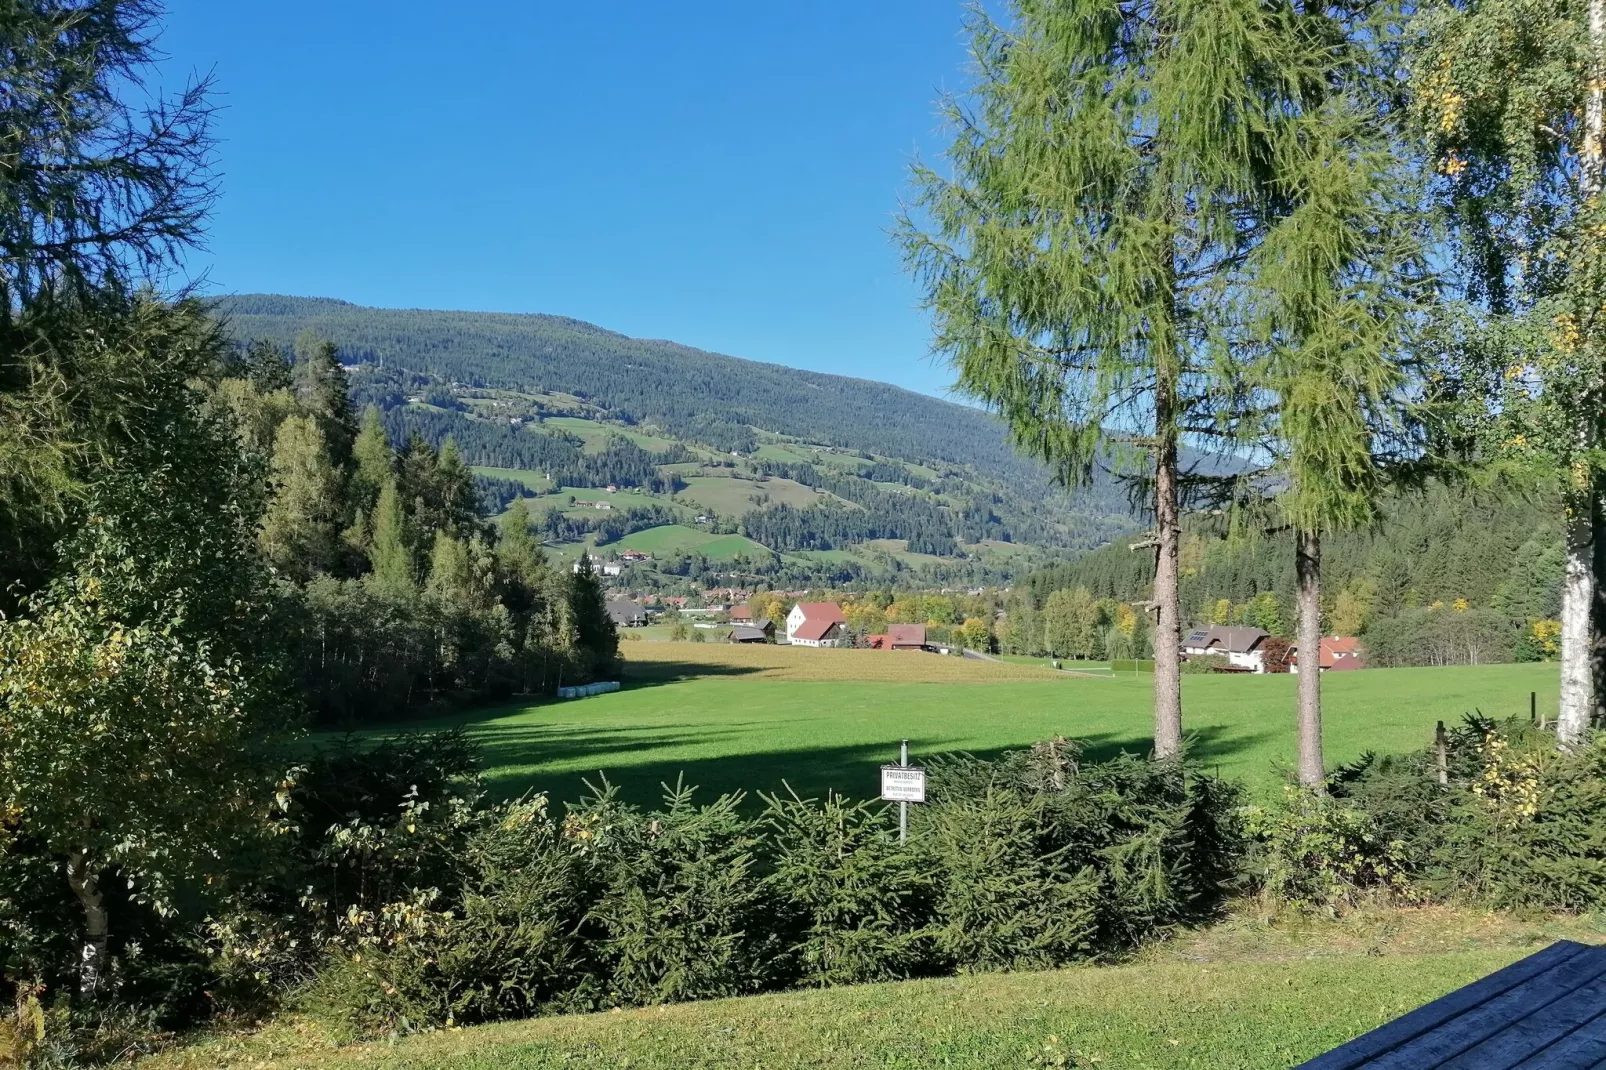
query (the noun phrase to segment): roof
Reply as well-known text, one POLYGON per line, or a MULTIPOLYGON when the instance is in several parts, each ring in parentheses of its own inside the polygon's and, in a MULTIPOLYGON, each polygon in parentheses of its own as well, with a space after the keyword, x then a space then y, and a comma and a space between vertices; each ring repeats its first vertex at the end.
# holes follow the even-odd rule
POLYGON ((885 649, 890 648, 890 640, 888 635, 884 634, 874 634, 867 636, 866 641, 868 648, 873 649, 885 649))
POLYGON ((926 627, 922 624, 894 624, 888 626, 887 635, 890 647, 911 646, 923 647, 926 643, 926 627))
POLYGON ((732 628, 726 637, 732 642, 757 642, 766 641, 770 634, 763 628, 741 625, 732 628))
POLYGON ((842 621, 816 618, 807 618, 794 632, 792 638, 810 641, 817 641, 825 639, 835 630, 840 628, 842 621))
POLYGON ((1543 950, 1422 1007, 1302 1065, 1298 1070, 1379 1070, 1396 1067, 1429 1070, 1454 1067, 1507 1068, 1520 1066, 1526 1070, 1561 1070, 1597 1066, 1606 1049, 1606 948, 1561 940, 1543 950))
MULTIPOLYGON (((1323 670, 1332 670, 1336 669, 1349 670, 1367 667, 1365 652, 1359 639, 1355 637, 1324 637, 1320 639, 1319 656, 1319 668, 1323 670)), ((1298 664, 1298 648, 1296 643, 1290 647, 1290 656, 1294 664, 1298 664)))
POLYGON ((632 601, 617 600, 608 602, 606 606, 606 611, 615 624, 645 618, 645 608, 632 601))
POLYGON ((1211 649, 1225 653, 1247 653, 1252 651, 1271 634, 1259 628, 1212 625, 1207 627, 1197 627, 1184 636, 1183 647, 1211 649))
POLYGON ((736 605, 731 608, 729 614, 732 621, 744 620, 753 620, 754 616, 749 606, 745 605, 736 605))
POLYGON ((839 623, 845 623, 845 618, 840 606, 833 602, 798 602, 796 608, 802 611, 805 620, 811 621, 820 620, 839 623))

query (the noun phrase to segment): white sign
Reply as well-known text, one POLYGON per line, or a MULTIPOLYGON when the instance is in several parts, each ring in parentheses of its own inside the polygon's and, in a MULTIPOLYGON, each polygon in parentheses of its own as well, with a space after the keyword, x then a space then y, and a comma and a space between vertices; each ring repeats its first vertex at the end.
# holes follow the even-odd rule
POLYGON ((925 803, 926 799, 925 782, 925 771, 922 767, 890 765, 882 765, 881 770, 881 800, 888 801, 925 803))

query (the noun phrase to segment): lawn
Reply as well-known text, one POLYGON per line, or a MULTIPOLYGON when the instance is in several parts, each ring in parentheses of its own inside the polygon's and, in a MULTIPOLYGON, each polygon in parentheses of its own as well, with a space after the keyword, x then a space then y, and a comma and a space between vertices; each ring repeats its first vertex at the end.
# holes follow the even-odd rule
MULTIPOLYGON (((1071 676, 1035 666, 904 653, 715 644, 631 642, 623 645, 626 687, 617 693, 578 700, 506 706, 430 725, 465 723, 483 747, 491 787, 502 794, 544 789, 560 800, 577 797, 584 778, 604 773, 630 798, 648 802, 679 775, 709 791, 779 790, 784 780, 806 795, 833 790, 861 797, 876 791, 878 765, 895 757, 899 740, 907 736, 916 759, 948 750, 992 754, 1058 735, 1081 740, 1092 758, 1147 751, 1151 732, 1151 676, 1123 675, 1105 679, 1071 676)), ((1527 715, 1529 691, 1539 692, 1541 713, 1555 714, 1556 668, 1545 665, 1501 665, 1463 668, 1372 670, 1324 677, 1326 750, 1330 763, 1351 761, 1367 750, 1402 751, 1427 745, 1439 718, 1453 723, 1473 708, 1496 716, 1527 715)), ((1184 680, 1185 724, 1195 758, 1221 774, 1244 779, 1256 792, 1275 792, 1281 772, 1294 761, 1294 676, 1189 676, 1184 680)))
POLYGON ((1526 922, 1497 915, 1435 908, 1374 913, 1283 928, 1243 919, 1153 949, 1131 964, 882 984, 505 1023, 335 1050, 312 1023, 282 1022, 254 1037, 217 1039, 154 1060, 162 1070, 327 1068, 359 1066, 376 1070, 463 1070, 630 1067, 645 1070, 780 1068, 888 1068, 1107 1067, 1113 1069, 1283 1070, 1563 937, 1599 942, 1600 934, 1583 921, 1526 922))

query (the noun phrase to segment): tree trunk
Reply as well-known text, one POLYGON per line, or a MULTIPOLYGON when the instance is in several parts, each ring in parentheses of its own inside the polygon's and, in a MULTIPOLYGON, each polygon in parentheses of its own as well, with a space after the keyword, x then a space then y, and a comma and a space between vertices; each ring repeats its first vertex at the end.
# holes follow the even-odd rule
MULTIPOLYGON (((1602 552, 1594 534, 1601 529, 1599 489, 1600 473, 1596 473, 1587 503, 1576 503, 1590 532, 1590 555, 1580 563, 1588 567, 1587 609, 1574 606, 1570 615, 1568 597, 1585 598, 1585 592, 1573 592, 1575 563, 1572 529, 1577 518, 1569 514, 1568 552, 1563 594, 1561 650, 1562 671, 1561 702, 1557 724, 1558 743, 1569 747, 1579 740, 1597 713, 1593 677, 1603 657, 1597 649, 1593 602, 1601 586, 1594 558, 1602 552), (1569 643, 1569 622, 1575 626, 1569 643), (1570 619, 1582 614, 1582 622, 1570 619)), ((1586 212, 1599 198, 1606 180, 1606 0, 1589 0, 1587 11, 1589 59, 1586 75, 1583 133, 1580 155, 1579 193, 1586 212)), ((1586 444, 1594 439, 1585 433, 1586 444)))
POLYGON ((1154 756, 1162 761, 1180 754, 1182 726, 1180 656, 1181 633, 1178 564, 1180 534, 1178 476, 1178 446, 1174 425, 1173 384, 1163 370, 1157 378, 1155 397, 1157 440, 1155 455, 1155 513, 1157 552, 1153 599, 1159 612, 1154 642, 1155 669, 1154 756))
POLYGON ((1593 504, 1588 489, 1570 495, 1567 503, 1565 564, 1562 591, 1560 651, 1560 691, 1557 722, 1557 739, 1562 746, 1570 746, 1581 740, 1593 713, 1593 670, 1592 615, 1594 596, 1593 504))
POLYGON ((1302 786, 1321 791, 1325 782, 1325 769, 1322 750, 1320 644, 1322 637, 1320 595, 1320 534, 1314 531, 1301 529, 1296 534, 1297 623, 1296 638, 1298 649, 1298 778, 1302 786))
POLYGON ((81 994, 92 1000, 100 995, 106 981, 108 945, 108 917, 98 883, 98 877, 91 868, 87 851, 80 848, 70 852, 66 865, 66 873, 69 884, 85 914, 85 941, 81 950, 79 970, 81 994))

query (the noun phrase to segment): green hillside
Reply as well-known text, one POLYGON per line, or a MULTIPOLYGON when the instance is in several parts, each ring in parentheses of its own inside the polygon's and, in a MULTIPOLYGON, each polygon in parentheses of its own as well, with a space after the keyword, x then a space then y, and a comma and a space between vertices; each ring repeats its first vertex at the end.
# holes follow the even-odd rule
POLYGON ((367 308, 329 299, 244 294, 216 302, 236 340, 268 339, 284 344, 308 330, 339 345, 357 405, 377 404, 393 440, 417 435, 435 446, 450 437, 483 478, 493 511, 529 495, 553 546, 591 545, 636 548, 647 530, 703 518, 695 535, 735 536, 735 542, 656 535, 665 552, 719 558, 781 555, 793 579, 844 582, 874 574, 923 569, 931 583, 988 582, 1010 578, 1063 553, 1097 547, 1133 527, 1125 495, 1107 481, 1072 493, 1054 488, 1045 469, 1015 454, 999 421, 984 412, 884 384, 732 358, 666 342, 630 338, 585 323, 553 316, 367 308), (586 517, 562 496, 609 486, 637 495, 586 517))

